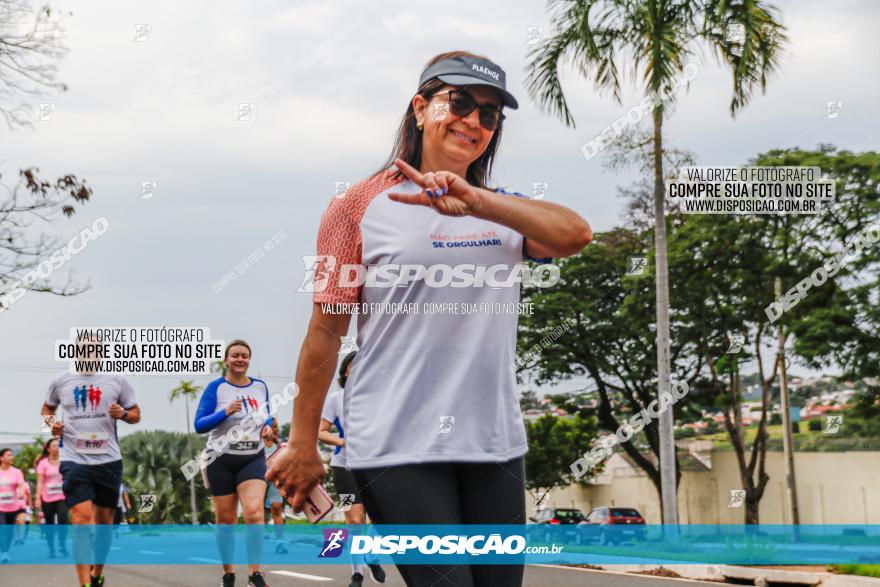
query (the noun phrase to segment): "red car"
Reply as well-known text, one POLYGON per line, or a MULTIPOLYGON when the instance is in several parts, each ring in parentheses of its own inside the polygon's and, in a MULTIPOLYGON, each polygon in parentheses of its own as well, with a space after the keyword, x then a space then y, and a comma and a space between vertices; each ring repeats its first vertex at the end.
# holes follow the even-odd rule
POLYGON ((622 507, 601 507, 593 509, 581 525, 591 526, 581 536, 590 541, 595 541, 604 545, 620 543, 625 540, 644 539, 645 535, 645 521, 637 509, 622 507))

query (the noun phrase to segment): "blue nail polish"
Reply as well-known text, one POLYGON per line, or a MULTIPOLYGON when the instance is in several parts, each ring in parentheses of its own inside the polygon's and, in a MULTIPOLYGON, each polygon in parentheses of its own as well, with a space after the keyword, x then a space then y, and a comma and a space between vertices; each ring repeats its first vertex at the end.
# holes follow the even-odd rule
POLYGON ((426 189, 426 192, 429 197, 433 197, 433 195, 432 190, 428 189, 426 189))
POLYGON ((445 195, 447 191, 446 188, 442 188, 440 194, 441 196, 445 195))

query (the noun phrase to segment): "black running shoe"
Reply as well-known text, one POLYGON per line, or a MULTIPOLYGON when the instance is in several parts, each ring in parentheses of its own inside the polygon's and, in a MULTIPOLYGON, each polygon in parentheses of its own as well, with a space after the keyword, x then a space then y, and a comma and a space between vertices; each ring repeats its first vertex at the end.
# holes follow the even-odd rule
POLYGON ((225 573, 222 578, 221 587, 234 587, 235 583, 235 573, 225 573))
POLYGON ((363 575, 359 573, 353 573, 349 587, 362 587, 363 583, 363 575))
POLYGON ((248 587, 269 587, 265 581, 261 572, 255 572, 249 576, 248 587))
POLYGON ((385 583, 386 579, 386 573, 379 564, 369 564, 367 565, 373 580, 379 583, 385 583))
POLYGON ((104 587, 105 583, 104 576, 100 575, 101 576, 90 576, 90 583, 91 587, 104 587))

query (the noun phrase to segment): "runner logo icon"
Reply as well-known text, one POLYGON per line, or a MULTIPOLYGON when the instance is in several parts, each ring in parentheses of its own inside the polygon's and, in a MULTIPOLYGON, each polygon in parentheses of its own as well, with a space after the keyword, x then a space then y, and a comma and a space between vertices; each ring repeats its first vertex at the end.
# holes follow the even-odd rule
POLYGON ((149 513, 153 511, 156 501, 156 495, 152 494, 141 494, 140 497, 141 503, 138 510, 139 513, 149 513))
POLYGON ((323 529, 324 539, 324 544, 321 553, 317 556, 320 558, 335 558, 340 556, 344 549, 345 544, 348 538, 349 532, 347 529, 323 529))

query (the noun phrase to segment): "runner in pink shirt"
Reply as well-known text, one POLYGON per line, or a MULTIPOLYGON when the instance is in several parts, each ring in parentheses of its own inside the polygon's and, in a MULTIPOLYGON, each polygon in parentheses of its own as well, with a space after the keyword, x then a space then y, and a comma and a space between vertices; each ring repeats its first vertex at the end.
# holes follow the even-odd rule
POLYGON ((62 556, 67 556, 66 543, 68 516, 63 490, 63 478, 60 472, 60 458, 57 438, 53 438, 45 443, 42 456, 38 462, 37 467, 36 509, 41 510, 45 518, 45 533, 50 553, 49 558, 55 558, 55 537, 57 536, 59 549, 62 556))
POLYGON ((10 563, 9 550, 12 542, 14 525, 21 510, 20 502, 24 497, 26 483, 22 472, 12 465, 14 457, 11 449, 5 448, 0 451, 0 564, 10 563))

